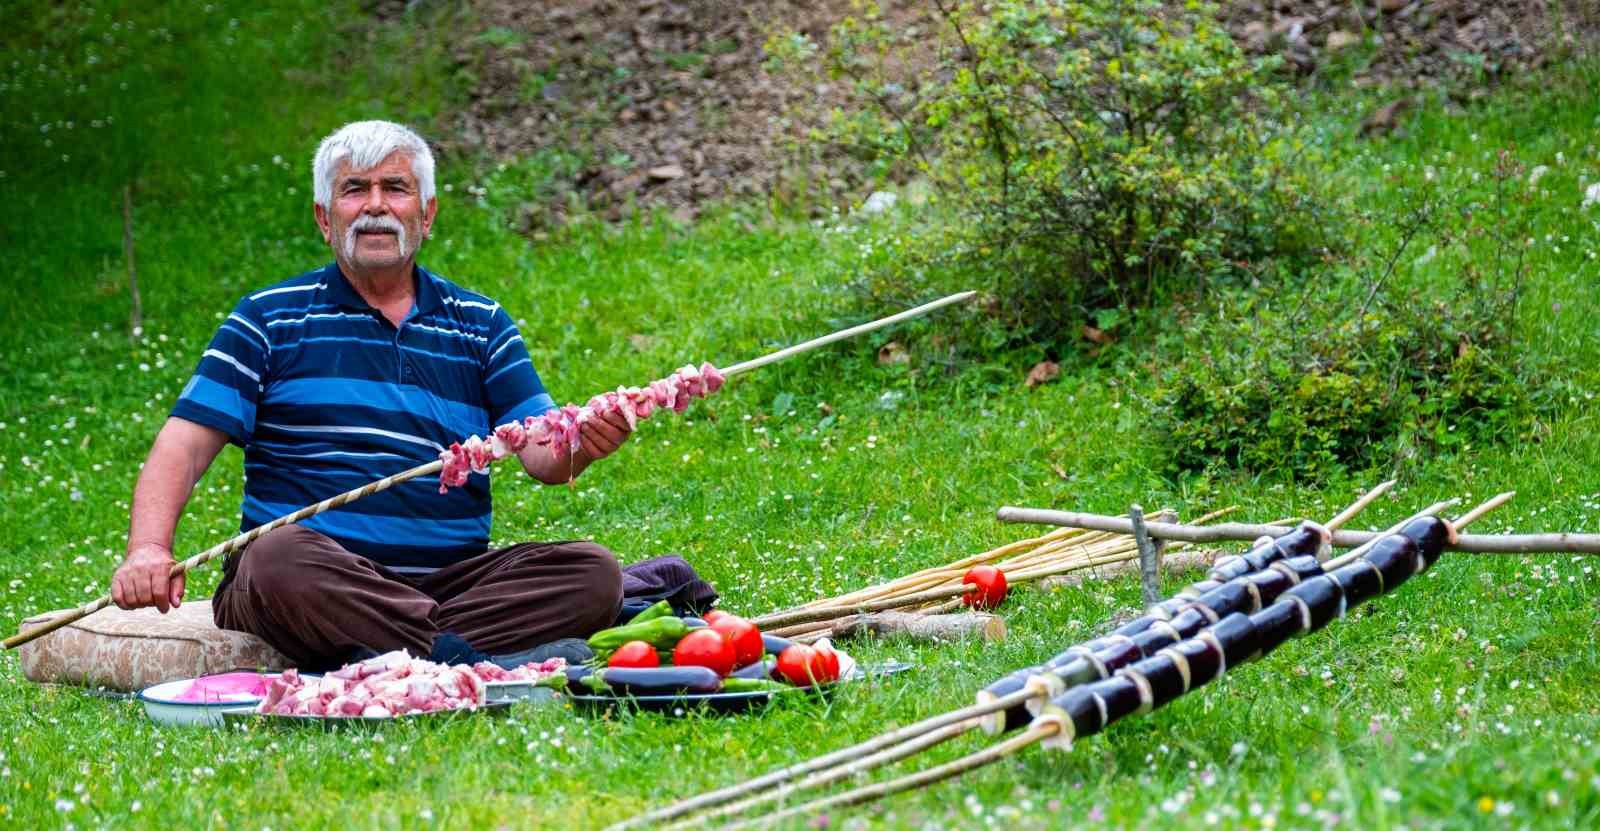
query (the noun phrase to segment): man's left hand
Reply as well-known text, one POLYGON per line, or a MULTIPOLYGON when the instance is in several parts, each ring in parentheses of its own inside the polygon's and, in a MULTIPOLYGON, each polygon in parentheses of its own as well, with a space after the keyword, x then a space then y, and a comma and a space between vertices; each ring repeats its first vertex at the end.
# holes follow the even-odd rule
POLYGON ((592 462, 613 454, 628 438, 632 431, 625 418, 620 412, 611 412, 588 419, 579 428, 580 447, 592 462))

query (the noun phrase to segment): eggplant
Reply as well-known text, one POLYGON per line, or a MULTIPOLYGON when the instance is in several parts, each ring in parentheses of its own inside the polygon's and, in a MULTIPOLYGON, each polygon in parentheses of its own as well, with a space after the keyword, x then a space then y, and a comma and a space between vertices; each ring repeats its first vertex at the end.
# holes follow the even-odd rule
POLYGON ((703 618, 692 616, 683 616, 680 618, 689 629, 703 628, 709 625, 703 618))
POLYGON ((794 645, 794 642, 784 638, 773 635, 763 633, 762 637, 765 653, 772 655, 779 655, 782 651, 790 646, 794 645))
POLYGON ((753 679, 765 679, 772 678, 776 667, 776 662, 763 659, 733 671, 729 676, 730 678, 753 679))
MULTIPOLYGON (((717 693, 722 688, 722 679, 716 672, 706 667, 692 666, 671 666, 648 668, 625 668, 615 667, 599 670, 594 677, 614 695, 664 695, 717 693)), ((584 682, 592 688, 595 682, 584 682)))

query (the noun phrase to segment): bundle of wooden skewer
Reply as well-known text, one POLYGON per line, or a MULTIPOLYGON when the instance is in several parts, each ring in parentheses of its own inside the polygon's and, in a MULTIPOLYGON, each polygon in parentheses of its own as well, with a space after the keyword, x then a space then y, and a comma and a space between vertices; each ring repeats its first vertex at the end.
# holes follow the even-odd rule
POLYGON ((1008 674, 978 693, 977 703, 883 733, 863 742, 637 815, 610 828, 619 831, 648 824, 672 829, 710 827, 755 809, 757 815, 725 825, 725 829, 758 828, 936 783, 1012 755, 1036 743, 1059 751, 1125 717, 1145 713, 1223 674, 1234 666, 1264 657, 1287 639, 1315 632, 1355 605, 1388 592, 1430 566, 1446 548, 1460 550, 1463 540, 1457 532, 1512 497, 1503 493, 1450 522, 1435 516, 1459 500, 1437 502, 1382 532, 1363 534, 1368 540, 1340 557, 1321 559, 1329 543, 1338 544, 1337 529, 1393 483, 1383 483, 1323 526, 1307 523, 1286 533, 1277 529, 1253 543, 1248 553, 1222 560, 1203 579, 1103 637, 1067 648, 1049 661, 1008 674), (980 728, 991 735, 1012 732, 1013 736, 945 763, 794 805, 790 797, 812 789, 857 779, 873 770, 908 758, 980 728))
MULTIPOLYGON (((1075 528, 1061 528, 1044 535, 1028 538, 836 597, 821 599, 752 619, 765 632, 802 642, 866 633, 895 634, 932 638, 980 636, 993 641, 1005 637, 1005 624, 999 617, 980 613, 949 615, 963 606, 962 597, 969 589, 962 579, 973 566, 992 565, 1003 573, 1010 586, 1091 570, 1120 567, 1138 561, 1138 547, 1131 534, 1075 528)), ((1207 522, 1234 510, 1230 508, 1201 517, 1196 524, 1207 522)), ((1176 512, 1164 511, 1151 518, 1175 522, 1176 512)), ((1177 551, 1185 544, 1177 543, 1168 550, 1177 551)))

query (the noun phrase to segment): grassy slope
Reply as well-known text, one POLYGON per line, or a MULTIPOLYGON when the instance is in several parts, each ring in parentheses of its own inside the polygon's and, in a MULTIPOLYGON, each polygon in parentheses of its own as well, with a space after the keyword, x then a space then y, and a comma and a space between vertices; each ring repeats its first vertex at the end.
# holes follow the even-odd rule
MULTIPOLYGON (((160 18, 127 9, 25 14, 6 56, 0 222, 7 274, 0 284, 0 622, 98 594, 120 555, 128 492, 150 438, 222 311, 245 289, 323 262, 308 216, 304 163, 316 137, 339 120, 376 114, 419 119, 442 92, 432 75, 376 72, 371 53, 420 54, 419 67, 441 67, 436 48, 393 26, 365 35, 317 33, 341 11, 238 9, 160 18), (116 192, 140 160, 139 258, 147 321, 143 339, 127 340, 116 192), (107 36, 147 48, 86 67, 83 46, 107 36), (71 80, 12 68, 14 63, 76 66, 71 80), (90 141, 81 132, 103 106, 116 118, 90 141), (174 31, 166 48, 145 38, 158 25, 174 31), (134 17, 136 35, 109 26, 134 17)), ((1591 825, 1600 817, 1600 752, 1592 745, 1597 577, 1575 559, 1454 558, 1396 596, 1168 708, 1056 757, 1035 751, 954 784, 899 798, 863 815, 892 824, 1346 826, 1591 825)), ((864 342, 761 372, 682 418, 653 421, 616 462, 598 468, 570 490, 499 479, 499 537, 591 536, 633 559, 669 550, 685 553, 725 592, 727 606, 750 613, 886 578, 1025 534, 992 522, 995 505, 1017 503, 1118 511, 1134 500, 1195 512, 1239 502, 1250 516, 1325 515, 1376 474, 1308 489, 1286 476, 1175 487, 1150 470, 1140 380, 1094 369, 1033 392, 971 372, 929 387, 874 365, 864 342)), ((863 657, 914 659, 918 673, 844 691, 828 705, 791 702, 752 718, 584 720, 558 709, 518 711, 511 719, 359 734, 178 732, 151 728, 133 706, 21 683, 14 654, 0 656, 0 824, 296 827, 355 819, 358 826, 594 824, 962 703, 988 678, 1092 634, 1102 618, 1137 601, 1131 584, 1040 594, 1021 592, 1006 613, 1013 635, 1002 647, 862 645, 863 657)), ((730 362, 827 328, 850 308, 837 288, 859 264, 881 255, 897 229, 844 223, 841 230, 724 216, 688 230, 663 223, 584 229, 536 248, 499 227, 532 163, 500 172, 454 163, 440 177, 452 186, 427 263, 500 299, 524 322, 537 362, 558 398, 656 375, 688 358, 730 362), (658 338, 641 352, 628 342, 633 333, 658 338)), ((1572 240, 1535 244, 1539 279, 1525 308, 1529 345, 1594 379, 1595 213, 1577 213, 1578 183, 1600 179, 1593 72, 1532 99, 1523 89, 1461 119, 1428 113, 1411 138, 1362 149, 1347 166, 1353 189, 1380 189, 1386 162, 1405 172, 1515 142, 1529 160, 1552 165, 1545 224, 1572 240)), ((1600 509, 1600 442, 1588 400, 1573 400, 1550 424, 1542 442, 1426 460, 1373 523, 1440 495, 1517 488, 1522 497, 1485 527, 1593 528, 1600 509)), ((212 544, 236 525, 240 456, 231 449, 199 488, 178 542, 186 551, 212 544)), ((196 578, 190 596, 209 591, 215 572, 196 578)))

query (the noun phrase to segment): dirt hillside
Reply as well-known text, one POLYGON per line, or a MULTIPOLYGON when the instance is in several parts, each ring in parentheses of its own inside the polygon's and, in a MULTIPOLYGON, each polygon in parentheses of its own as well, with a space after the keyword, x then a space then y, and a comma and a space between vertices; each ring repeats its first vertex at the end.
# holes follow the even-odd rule
MULTIPOLYGON (((477 75, 470 101, 451 131, 464 150, 507 156, 548 148, 589 149, 595 161, 572 177, 546 208, 526 214, 525 231, 559 221, 571 200, 615 219, 634 206, 663 206, 689 218, 703 205, 726 196, 767 193, 792 162, 784 148, 808 126, 790 123, 791 105, 805 97, 842 100, 841 88, 792 89, 763 69, 765 41, 779 31, 802 31, 818 39, 850 8, 849 0, 738 2, 716 0, 576 0, 529 3, 520 0, 476 0, 481 33, 458 50, 458 59, 477 75)), ((1357 61, 1356 83, 1409 89, 1443 83, 1471 94, 1510 74, 1525 71, 1582 45, 1600 31, 1600 11, 1592 0, 1362 0, 1260 0, 1224 4, 1223 17, 1243 48, 1255 54, 1282 53, 1290 70, 1309 77, 1336 61, 1357 61)), ((912 37, 931 26, 927 3, 892 0, 882 4, 892 20, 912 37)), ((797 172, 855 198, 849 164, 797 172)))

